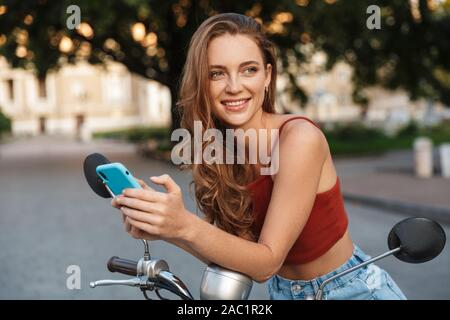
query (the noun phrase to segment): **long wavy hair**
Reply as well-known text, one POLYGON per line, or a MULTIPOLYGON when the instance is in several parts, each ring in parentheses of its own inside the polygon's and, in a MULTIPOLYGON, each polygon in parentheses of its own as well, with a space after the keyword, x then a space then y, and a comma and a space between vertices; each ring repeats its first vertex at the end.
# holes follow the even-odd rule
MULTIPOLYGON (((249 36, 258 46, 263 57, 265 69, 268 63, 272 65, 271 83, 265 95, 262 107, 266 113, 275 113, 274 103, 277 73, 275 47, 264 35, 259 24, 252 18, 244 15, 232 13, 216 14, 204 21, 196 31, 191 39, 187 56, 182 75, 178 101, 177 105, 181 113, 181 127, 187 129, 192 136, 194 132, 194 121, 201 121, 202 127, 202 133, 208 129, 219 129, 225 138, 225 127, 214 115, 212 111, 212 100, 209 93, 209 75, 207 55, 208 46, 212 39, 225 34, 249 36)), ((253 223, 251 196, 245 186, 253 176, 251 166, 246 160, 244 164, 226 164, 208 163, 195 164, 193 160, 190 165, 184 166, 192 169, 193 179, 191 183, 195 185, 195 196, 198 208, 205 214, 206 220, 229 233, 251 240, 256 240, 256 236, 252 227, 253 223)), ((212 142, 208 141, 202 143, 201 153, 212 142)), ((224 138, 223 152, 224 156, 226 147, 224 138)))

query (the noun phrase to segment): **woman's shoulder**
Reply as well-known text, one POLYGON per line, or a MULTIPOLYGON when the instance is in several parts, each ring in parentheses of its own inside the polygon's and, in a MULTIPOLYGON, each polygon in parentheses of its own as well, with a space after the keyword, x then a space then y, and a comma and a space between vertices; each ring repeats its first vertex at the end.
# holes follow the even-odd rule
POLYGON ((336 183, 336 174, 332 160, 328 143, 324 134, 320 128, 316 123, 308 118, 298 118, 298 116, 288 115, 284 115, 283 119, 281 119, 281 123, 285 123, 284 127, 279 137, 279 154, 280 158, 290 159, 290 167, 286 169, 290 172, 303 169, 298 164, 302 162, 305 158, 313 159, 310 165, 317 165, 322 168, 321 172, 321 176, 318 189, 318 193, 328 190, 336 183))
POLYGON ((320 142, 327 144, 325 136, 319 126, 312 120, 304 116, 290 115, 281 115, 281 117, 277 120, 279 129, 280 141, 287 139, 293 139, 301 144, 301 141, 320 142))
POLYGON ((328 144, 321 130, 308 120, 302 119, 293 119, 293 116, 283 118, 281 123, 285 123, 282 131, 279 135, 276 152, 278 153, 278 160, 276 163, 277 173, 273 175, 274 182, 282 172, 287 172, 282 176, 287 177, 292 177, 298 174, 304 174, 305 170, 311 173, 316 171, 320 173, 327 158, 329 153, 328 144), (289 123, 285 121, 290 120, 289 123))
POLYGON ((296 118, 295 116, 289 115, 282 122, 283 127, 279 134, 278 143, 279 153, 280 157, 298 158, 298 157, 302 158, 305 156, 305 152, 309 155, 313 156, 319 162, 323 163, 320 159, 324 160, 328 157, 329 151, 328 143, 325 136, 319 127, 314 123, 303 118, 296 118))

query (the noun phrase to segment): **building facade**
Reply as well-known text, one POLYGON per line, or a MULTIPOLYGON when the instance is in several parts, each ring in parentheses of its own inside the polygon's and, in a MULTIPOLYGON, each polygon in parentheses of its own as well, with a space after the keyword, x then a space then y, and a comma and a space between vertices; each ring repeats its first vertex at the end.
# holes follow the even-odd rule
POLYGON ((12 119, 12 135, 29 135, 52 134, 73 136, 89 139, 92 133, 141 126, 169 126, 171 119, 171 99, 169 89, 159 83, 131 73, 121 64, 112 62, 102 66, 95 66, 81 61, 75 65, 65 65, 57 71, 49 73, 45 79, 38 79, 30 70, 16 69, 10 68, 4 59, 0 59, 0 106, 5 114, 12 119))
MULTIPOLYGON (((82 61, 74 65, 67 64, 57 71, 49 73, 45 79, 38 79, 31 71, 10 68, 0 56, 0 107, 5 114, 12 119, 12 135, 29 135, 52 134, 75 136, 86 140, 90 139, 92 133, 141 126, 170 126, 171 116, 171 101, 170 90, 159 83, 129 72, 124 65, 112 62, 102 66, 94 66, 82 61)), ((435 124, 443 118, 450 118, 448 110, 441 105, 423 100, 411 101, 406 93, 401 91, 388 91, 378 87, 365 89, 369 100, 365 119, 361 118, 363 108, 352 101, 352 67, 339 61, 330 71, 324 71, 324 56, 318 53, 307 66, 298 73, 297 83, 302 87, 309 98, 307 105, 302 109, 298 102, 294 102, 283 90, 288 80, 282 75, 278 76, 276 110, 280 112, 286 111, 305 115, 321 123, 330 124, 358 121, 362 120, 369 126, 382 128, 388 133, 393 133, 412 120, 422 123, 435 124)))

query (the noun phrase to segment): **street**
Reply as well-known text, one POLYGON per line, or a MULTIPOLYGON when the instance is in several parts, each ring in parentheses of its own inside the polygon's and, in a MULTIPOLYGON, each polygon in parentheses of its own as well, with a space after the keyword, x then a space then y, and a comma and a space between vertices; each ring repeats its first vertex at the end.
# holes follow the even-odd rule
MULTIPOLYGON (((82 168, 84 157, 92 152, 101 152, 114 162, 122 162, 134 175, 147 181, 150 176, 167 173, 182 187, 185 197, 185 205, 191 212, 195 212, 194 202, 189 193, 190 173, 181 171, 164 162, 145 159, 136 155, 133 145, 105 141, 89 143, 77 142, 60 138, 39 137, 0 145, 0 299, 144 299, 138 289, 127 287, 101 287, 92 289, 88 286, 90 281, 102 279, 126 279, 124 275, 110 273, 106 268, 106 263, 111 256, 133 259, 141 258, 143 251, 142 243, 132 238, 125 232, 119 211, 110 206, 110 200, 101 198, 92 192, 85 180, 82 168), (69 290, 65 284, 70 274, 66 273, 68 267, 73 265, 79 266, 81 271, 81 289, 69 290)), ((403 263, 392 256, 377 263, 389 272, 409 299, 450 299, 450 254, 447 245, 442 254, 433 261, 416 265, 403 263)), ((350 221, 350 229, 353 240, 369 255, 374 256, 387 250, 387 235, 394 224, 406 217, 402 215, 347 203, 346 207, 350 221)), ((169 264, 172 272, 185 282, 196 299, 199 299, 199 288, 204 266, 200 261, 176 247, 160 241, 150 243, 151 255, 165 259, 169 264)), ((268 299, 266 284, 254 283, 250 299, 268 299)), ((445 233, 450 235, 450 226, 444 225, 445 233)))

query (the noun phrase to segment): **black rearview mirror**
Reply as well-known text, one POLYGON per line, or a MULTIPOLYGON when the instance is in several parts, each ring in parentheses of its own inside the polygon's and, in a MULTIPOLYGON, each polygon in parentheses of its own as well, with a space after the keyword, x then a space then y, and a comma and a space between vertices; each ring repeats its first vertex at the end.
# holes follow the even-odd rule
POLYGON ((97 153, 89 154, 85 159, 83 166, 85 177, 89 185, 94 192, 98 195, 104 198, 112 198, 102 181, 97 174, 96 171, 97 166, 110 163, 110 162, 106 157, 101 154, 97 153))
POLYGON ((422 263, 433 259, 439 255, 445 246, 446 236, 442 227, 435 221, 425 218, 413 217, 401 221, 394 226, 390 232, 388 238, 388 244, 390 251, 401 246, 401 250, 393 254, 400 260, 409 263, 422 263))

